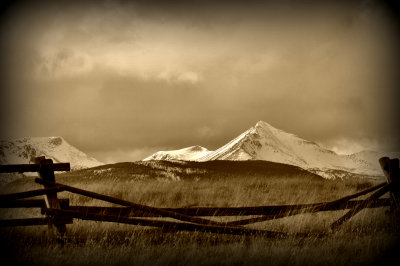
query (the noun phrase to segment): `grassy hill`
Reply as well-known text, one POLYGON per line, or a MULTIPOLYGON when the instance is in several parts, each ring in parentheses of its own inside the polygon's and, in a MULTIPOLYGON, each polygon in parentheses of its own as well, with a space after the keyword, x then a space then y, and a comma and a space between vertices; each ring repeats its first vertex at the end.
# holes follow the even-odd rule
POLYGON ((136 181, 152 179, 173 180, 192 180, 207 179, 244 178, 256 177, 263 178, 268 178, 280 176, 290 178, 303 178, 307 180, 321 180, 322 177, 295 166, 265 161, 221 161, 196 162, 180 161, 157 161, 135 162, 128 162, 104 165, 88 169, 71 172, 61 175, 59 180, 73 181, 112 179, 118 179, 118 181, 136 181))
MULTIPOLYGON (((336 232, 330 232, 330 224, 347 212, 341 211, 305 214, 249 225, 250 228, 296 233, 326 233, 327 236, 298 238, 294 237, 272 239, 260 237, 250 237, 187 232, 166 232, 160 229, 137 226, 74 220, 73 224, 67 226, 71 242, 63 246, 57 246, 51 237, 47 237, 47 226, 31 227, 0 228, 0 245, 4 257, 18 264, 25 265, 33 262, 38 265, 183 265, 263 265, 267 263, 273 265, 367 265, 382 264, 381 259, 389 256, 399 239, 399 221, 386 207, 364 210, 348 221, 336 232)), ((227 161, 189 162, 152 161, 146 162, 118 163, 57 175, 56 180, 62 183, 141 204, 159 207, 215 206, 222 207, 255 206, 310 203, 334 200, 354 193, 373 185, 364 179, 328 180, 297 167, 262 161, 227 161)), ((8 193, 42 188, 33 182, 33 177, 26 177, 3 186, 1 193, 8 193)), ((58 198, 69 198, 71 205, 90 206, 112 206, 101 201, 62 191, 58 198)), ((26 209, 2 209, 1 219, 29 218, 40 216, 40 210, 26 209)), ((221 221, 230 217, 213 217, 221 221)))

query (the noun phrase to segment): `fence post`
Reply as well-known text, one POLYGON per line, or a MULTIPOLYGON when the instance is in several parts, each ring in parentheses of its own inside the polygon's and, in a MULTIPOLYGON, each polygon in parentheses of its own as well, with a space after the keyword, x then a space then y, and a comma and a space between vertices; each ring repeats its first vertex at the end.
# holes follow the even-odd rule
MULTIPOLYGON (((53 166, 53 162, 51 159, 47 159, 44 156, 40 157, 35 157, 35 163, 40 165, 40 169, 38 173, 39 178, 50 181, 55 182, 55 178, 53 166)), ((57 192, 53 192, 46 194, 45 199, 46 207, 53 209, 61 209, 59 201, 57 197, 57 192)), ((56 233, 57 237, 63 238, 66 233, 66 224, 55 223, 53 224, 49 224, 49 230, 51 234, 54 234, 54 226, 56 229, 56 233)), ((43 185, 46 188, 52 187, 43 183, 43 185)), ((55 218, 54 216, 50 216, 50 218, 55 218)))
POLYGON ((379 159, 379 162, 389 184, 391 184, 391 196, 394 206, 398 209, 400 202, 400 178, 399 163, 399 159, 390 159, 387 157, 383 157, 379 159))

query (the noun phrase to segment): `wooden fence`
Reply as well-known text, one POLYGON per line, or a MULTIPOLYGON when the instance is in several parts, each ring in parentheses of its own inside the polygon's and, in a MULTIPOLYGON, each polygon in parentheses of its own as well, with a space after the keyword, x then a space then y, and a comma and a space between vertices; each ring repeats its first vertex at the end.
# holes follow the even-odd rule
MULTIPOLYGON (((400 201, 399 159, 380 158, 379 162, 388 181, 351 195, 333 201, 308 204, 244 207, 226 207, 158 208, 140 204, 62 184, 56 182, 54 171, 70 171, 70 163, 53 163, 51 159, 43 157, 35 158, 35 164, 5 165, 0 165, 0 172, 38 172, 38 177, 34 181, 44 186, 40 189, 4 195, 0 195, 0 208, 41 208, 41 213, 46 217, 40 218, 1 220, 0 226, 48 225, 50 231, 55 233, 59 237, 66 237, 66 224, 72 224, 74 219, 120 223, 163 228, 165 230, 176 230, 197 231, 228 234, 261 235, 272 237, 278 236, 283 237, 288 233, 246 228, 244 225, 305 213, 312 213, 325 211, 344 210, 350 210, 330 226, 333 230, 365 208, 374 208, 388 206, 398 208, 400 201), (122 206, 118 207, 71 206, 68 199, 59 199, 56 193, 66 191, 122 206), (217 216, 234 216, 239 218, 233 221, 223 222, 212 220, 205 217, 215 217, 217 216), (357 197, 371 193, 365 200, 356 200, 357 197), (383 194, 390 192, 390 198, 380 198, 383 194), (36 196, 44 196, 44 199, 25 199, 36 196), (174 221, 159 218, 174 218, 174 221)), ((296 233, 300 236, 304 236, 309 234, 296 233)))

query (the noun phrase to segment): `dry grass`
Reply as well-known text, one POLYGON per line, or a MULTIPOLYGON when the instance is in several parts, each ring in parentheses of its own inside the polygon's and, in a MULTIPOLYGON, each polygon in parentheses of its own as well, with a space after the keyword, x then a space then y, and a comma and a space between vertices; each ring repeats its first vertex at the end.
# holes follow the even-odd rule
MULTIPOLYGON (((248 227, 289 232, 304 232, 329 233, 322 237, 294 237, 270 239, 257 236, 241 236, 223 235, 195 232, 166 232, 156 229, 117 224, 82 221, 75 220, 73 225, 68 225, 69 242, 63 245, 56 243, 53 238, 47 236, 47 227, 1 228, 2 256, 11 260, 13 264, 46 265, 288 265, 369 265, 382 264, 384 259, 391 254, 396 246, 400 234, 398 221, 395 215, 387 213, 388 208, 364 210, 345 224, 337 232, 329 232, 329 225, 346 212, 342 211, 307 214, 251 225, 248 227)), ((273 176, 262 178, 258 176, 208 179, 191 179, 179 181, 170 181, 153 179, 146 181, 123 179, 116 183, 113 178, 93 180, 68 179, 68 175, 56 179, 62 182, 96 192, 113 196, 143 204, 160 207, 209 206, 247 206, 308 203, 332 200, 351 194, 371 185, 367 182, 318 180, 301 177, 273 176)), ((60 197, 69 197, 72 205, 87 205, 110 206, 99 201, 63 192, 60 197)), ((2 189, 8 192, 35 188, 31 184, 17 182, 2 189)), ((15 210, 2 210, 2 218, 15 217, 15 210)))

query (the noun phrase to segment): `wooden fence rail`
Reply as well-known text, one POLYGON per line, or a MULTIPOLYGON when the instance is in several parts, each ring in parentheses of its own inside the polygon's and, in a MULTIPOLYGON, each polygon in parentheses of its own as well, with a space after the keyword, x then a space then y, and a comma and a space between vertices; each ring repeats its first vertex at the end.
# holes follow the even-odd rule
MULTIPOLYGON (((306 210, 312 207, 318 206, 321 204, 301 204, 299 205, 263 206, 251 207, 226 207, 222 208, 208 207, 174 208, 162 208, 165 210, 184 214, 192 216, 212 216, 216 217, 225 216, 238 216, 261 215, 272 215, 287 214, 297 210, 306 210)), ((140 217, 164 217, 161 215, 143 211, 130 207, 109 207, 87 206, 76 206, 72 205, 61 209, 65 210, 78 211, 86 213, 100 214, 121 216, 140 217)), ((347 202, 331 204, 326 204, 317 211, 334 211, 354 208, 356 205, 365 204, 365 200, 351 200, 347 202)), ((374 208, 390 206, 391 202, 391 198, 385 198, 381 199, 377 199, 370 202, 369 208, 374 208)))
MULTIPOLYGON (((8 201, 4 200, 0 200, 0 208, 45 208, 46 204, 44 199, 23 199, 21 200, 12 200, 8 201)), ((63 209, 67 209, 70 203, 69 199, 59 199, 60 207, 63 209)))
POLYGON ((61 192, 65 190, 62 186, 56 186, 52 187, 49 187, 44 189, 40 189, 22 192, 15 193, 4 195, 0 195, 0 201, 5 201, 5 202, 14 200, 32 197, 44 195, 46 195, 50 193, 54 193, 61 192))
MULTIPOLYGON (((0 165, 0 173, 10 173, 15 172, 19 173, 28 172, 39 172, 43 169, 41 169, 42 165, 40 163, 38 164, 28 164, 8 165, 0 165)), ((56 163, 52 165, 53 172, 54 171, 70 171, 70 164, 68 163, 56 163)), ((44 158, 39 156, 40 160, 44 158)))
MULTIPOLYGON (((49 159, 39 157, 35 159, 35 164, 11 165, 0 165, 0 172, 38 172, 38 177, 34 181, 43 185, 43 189, 0 195, 0 208, 41 208, 41 212, 45 217, 39 218, 0 220, 0 226, 49 225, 50 232, 54 232, 59 237, 66 237, 66 224, 71 224, 76 219, 121 223, 162 228, 166 230, 179 230, 209 232, 229 234, 260 235, 272 237, 285 237, 288 233, 251 229, 242 226, 250 224, 299 214, 341 210, 350 210, 330 226, 333 230, 365 208, 375 208, 389 206, 396 209, 400 202, 400 195, 399 160, 385 157, 378 160, 388 181, 333 201, 307 204, 245 207, 223 207, 158 208, 140 204, 55 182, 54 171, 70 171, 70 163, 54 163, 49 159), (119 205, 124 207, 69 206, 69 199, 59 199, 56 194, 63 191, 69 192, 119 205), (215 221, 209 218, 220 216, 233 216, 238 217, 249 216, 253 217, 226 222, 215 221), (363 200, 355 199, 369 193, 373 194, 363 200), (379 198, 387 192, 391 194, 391 198, 379 198), (45 199, 25 199, 37 196, 45 196, 45 199), (162 220, 158 218, 172 218, 177 221, 162 220)), ((295 236, 304 236, 309 234, 296 233, 295 236)))

